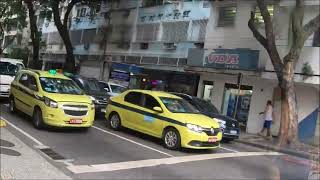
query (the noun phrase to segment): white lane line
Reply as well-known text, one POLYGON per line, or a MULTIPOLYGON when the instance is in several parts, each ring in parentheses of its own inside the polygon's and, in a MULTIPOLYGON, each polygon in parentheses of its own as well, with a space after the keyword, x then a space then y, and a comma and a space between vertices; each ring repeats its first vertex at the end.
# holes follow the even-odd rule
POLYGON ((111 132, 105 130, 95 126, 93 126, 91 127, 106 133, 117 137, 132 143, 143 147, 157 152, 165 155, 171 157, 175 157, 172 155, 167 153, 156 149, 145 145, 132 140, 121 136, 111 132))
POLYGON ((134 161, 122 162, 105 164, 87 165, 76 165, 68 166, 67 169, 76 174, 85 173, 101 172, 105 172, 121 170, 125 170, 139 168, 156 166, 161 165, 169 165, 181 163, 199 161, 215 159, 228 158, 238 157, 259 156, 269 156, 282 155, 281 153, 275 152, 239 152, 237 153, 226 153, 212 154, 198 155, 188 156, 174 157, 159 159, 153 159, 134 161))
POLYGON ((227 148, 220 146, 220 148, 228 151, 234 152, 238 153, 236 152, 241 152, 239 151, 238 151, 227 148))
POLYGON ((46 146, 38 140, 29 134, 18 127, 7 120, 0 116, 0 119, 4 120, 8 124, 12 127, 14 128, 21 133, 27 137, 32 140, 38 145, 35 146, 40 147, 48 147, 46 146))

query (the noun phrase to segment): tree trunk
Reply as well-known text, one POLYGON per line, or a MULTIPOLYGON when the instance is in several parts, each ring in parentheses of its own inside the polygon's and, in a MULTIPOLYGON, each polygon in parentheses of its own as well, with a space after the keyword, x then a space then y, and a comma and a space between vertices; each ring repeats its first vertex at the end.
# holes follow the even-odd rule
POLYGON ((294 63, 292 62, 296 62, 296 58, 288 61, 285 58, 285 63, 283 71, 283 80, 281 84, 280 83, 281 93, 281 120, 279 136, 279 145, 285 145, 297 142, 298 138, 298 116, 297 107, 296 94, 294 84, 294 63))
POLYGON ((57 28, 62 39, 64 43, 66 51, 66 61, 64 67, 64 71, 72 73, 75 73, 76 71, 75 64, 75 60, 73 52, 73 47, 69 36, 69 32, 67 28, 62 26, 57 26, 57 28))
POLYGON ((39 59, 40 41, 40 34, 39 34, 36 22, 37 22, 37 17, 36 19, 34 8, 33 10, 33 5, 32 1, 24 1, 26 2, 29 13, 30 27, 31 32, 30 37, 32 41, 33 47, 33 57, 31 61, 30 61, 28 65, 30 68, 39 69, 41 68, 41 65, 39 63, 39 59))
POLYGON ((52 8, 53 10, 53 15, 55 24, 62 39, 64 43, 66 51, 66 61, 64 67, 64 71, 71 73, 75 73, 76 71, 75 64, 75 60, 73 52, 73 47, 71 42, 67 25, 64 26, 61 21, 59 11, 59 1, 55 1, 57 2, 53 2, 52 8))

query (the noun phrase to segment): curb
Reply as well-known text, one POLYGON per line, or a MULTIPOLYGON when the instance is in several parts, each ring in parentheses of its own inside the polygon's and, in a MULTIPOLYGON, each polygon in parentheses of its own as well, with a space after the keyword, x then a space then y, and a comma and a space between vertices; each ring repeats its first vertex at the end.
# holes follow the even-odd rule
POLYGON ((0 127, 5 127, 6 126, 6 122, 4 120, 0 119, 0 127))
MULTIPOLYGON (((270 150, 286 154, 291 155, 302 158, 310 160, 313 156, 307 153, 298 152, 293 150, 281 148, 279 148, 272 146, 264 145, 256 143, 250 142, 243 140, 238 139, 234 141, 236 142, 249 145, 260 148, 268 150, 270 150)), ((319 161, 320 159, 318 156, 317 158, 313 159, 319 161)))

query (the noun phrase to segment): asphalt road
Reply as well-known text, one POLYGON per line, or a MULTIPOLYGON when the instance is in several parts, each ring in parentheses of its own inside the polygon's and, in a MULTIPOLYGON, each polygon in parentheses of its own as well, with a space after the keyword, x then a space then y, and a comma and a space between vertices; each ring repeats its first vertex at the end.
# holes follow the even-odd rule
POLYGON ((9 130, 31 147, 47 158, 53 164, 59 168, 66 174, 76 179, 188 179, 286 179, 307 179, 309 174, 309 165, 307 161, 299 158, 267 151, 238 143, 234 142, 230 143, 223 143, 219 149, 211 150, 192 150, 184 149, 180 151, 173 151, 163 148, 159 140, 143 134, 126 129, 118 132, 112 130, 106 127, 104 119, 96 119, 94 126, 87 131, 66 129, 53 129, 37 130, 32 126, 31 119, 22 114, 10 114, 5 105, 1 105, 0 108, 2 117, 10 122, 9 130), (61 160, 52 160, 38 149, 49 148, 63 157, 61 160))

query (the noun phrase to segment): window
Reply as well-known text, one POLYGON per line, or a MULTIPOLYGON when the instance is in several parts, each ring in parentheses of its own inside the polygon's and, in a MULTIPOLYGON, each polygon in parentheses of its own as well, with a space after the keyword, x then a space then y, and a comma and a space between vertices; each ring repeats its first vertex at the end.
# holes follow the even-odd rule
POLYGON ((80 12, 80 17, 85 17, 86 15, 86 8, 82 8, 80 12))
POLYGON ((141 105, 141 100, 142 94, 138 92, 131 92, 127 94, 124 99, 125 101, 136 105, 141 105))
POLYGON ((231 6, 227 7, 220 7, 219 12, 218 27, 220 27, 233 26, 235 21, 235 18, 237 10, 235 6, 231 6))
POLYGON ((140 43, 140 49, 144 49, 142 50, 148 49, 148 45, 150 44, 146 43, 140 43))
POLYGON ((28 86, 28 75, 26 74, 22 74, 21 79, 20 77, 19 83, 26 87, 28 86))
POLYGON ((145 108, 153 110, 154 107, 161 107, 158 101, 153 97, 149 95, 145 94, 144 97, 144 106, 145 108))
POLYGON ((318 28, 318 30, 314 33, 313 42, 313 47, 320 47, 320 28, 318 28))
POLYGON ((28 75, 29 77, 28 88, 35 91, 38 91, 37 82, 34 76, 28 75))
MULTIPOLYGON (((259 24, 264 23, 263 16, 262 18, 261 12, 258 6, 257 8, 256 6, 255 11, 255 23, 259 24)), ((268 12, 269 12, 272 19, 274 11, 274 6, 272 5, 267 5, 268 12)))

